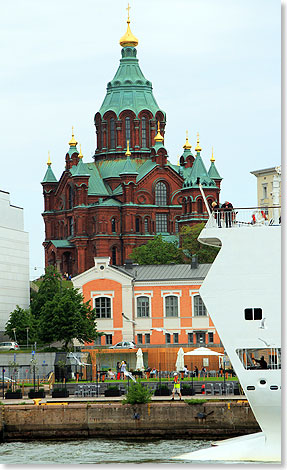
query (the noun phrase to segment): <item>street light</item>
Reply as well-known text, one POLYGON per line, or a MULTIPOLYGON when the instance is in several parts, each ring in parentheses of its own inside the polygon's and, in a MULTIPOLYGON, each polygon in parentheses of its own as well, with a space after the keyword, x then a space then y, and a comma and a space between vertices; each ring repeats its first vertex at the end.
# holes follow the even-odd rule
POLYGON ((12 328, 12 330, 14 334, 15 343, 16 341, 17 343, 16 334, 16 328, 12 328))
POLYGON ((28 348, 28 337, 29 327, 26 327, 27 335, 27 350, 28 348))

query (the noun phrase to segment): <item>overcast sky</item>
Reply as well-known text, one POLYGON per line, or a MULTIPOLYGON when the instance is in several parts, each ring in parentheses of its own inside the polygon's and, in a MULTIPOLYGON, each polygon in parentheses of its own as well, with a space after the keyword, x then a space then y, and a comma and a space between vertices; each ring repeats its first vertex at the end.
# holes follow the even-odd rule
MULTIPOLYGON (((140 41, 137 48, 140 66, 146 78, 152 82, 154 95, 159 105, 167 114, 165 145, 171 162, 176 163, 183 150, 186 129, 193 150, 196 144, 196 133, 199 132, 203 159, 208 169, 213 145, 217 169, 223 178, 221 196, 221 201, 228 199, 237 207, 256 205, 256 179, 249 171, 280 165, 280 76, 281 4, 279 0, 130 0, 131 30, 140 41)), ((47 166, 47 156, 50 149, 53 170, 58 180, 64 170, 65 158, 73 124, 76 138, 81 144, 85 162, 90 161, 95 149, 95 132, 93 117, 100 107, 105 96, 107 83, 115 75, 121 55, 119 40, 126 30, 127 0, 12 0, 2 4, 0 33, 1 63, 0 101, 1 157, 0 189, 10 192, 11 204, 24 207, 25 230, 29 232, 30 244, 30 274, 32 279, 42 273, 44 264, 44 226, 41 214, 43 210, 42 182, 47 166)))

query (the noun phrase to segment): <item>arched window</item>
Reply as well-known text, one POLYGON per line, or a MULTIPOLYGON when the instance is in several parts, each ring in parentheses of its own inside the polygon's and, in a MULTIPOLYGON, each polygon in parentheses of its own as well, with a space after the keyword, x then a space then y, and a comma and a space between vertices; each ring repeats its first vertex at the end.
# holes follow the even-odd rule
POLYGON ((178 317, 178 297, 176 296, 166 296, 165 299, 165 313, 166 317, 178 317))
POLYGON ((115 218, 112 218, 111 223, 111 228, 113 233, 117 232, 116 231, 116 222, 115 218))
POLYGON ((116 119, 112 118, 110 120, 110 147, 111 149, 115 149, 116 145, 115 140, 115 120, 116 119))
POLYGON ((125 133, 126 143, 128 139, 129 141, 129 145, 131 148, 131 134, 130 119, 128 116, 125 120, 125 133))
POLYGON ((207 311, 205 306, 200 296, 201 295, 196 295, 193 297, 194 315, 192 316, 207 316, 207 311))
POLYGON ((160 206, 167 205, 167 190, 166 186, 163 182, 159 182, 156 184, 155 191, 155 204, 160 206))
POLYGON ((108 297, 99 297, 95 298, 95 303, 96 317, 99 318, 111 318, 111 299, 108 297))
POLYGON ((116 246, 113 246, 112 249, 112 264, 115 265, 117 264, 117 250, 116 246))
POLYGON ((137 298, 137 316, 140 317, 149 317, 149 297, 145 296, 140 296, 138 297, 137 298))
POLYGON ((179 226, 177 218, 175 221, 175 233, 178 233, 179 231, 179 226))
POLYGON ((145 229, 145 233, 149 233, 149 222, 148 218, 145 218, 144 223, 145 229))
POLYGON ((140 231, 140 218, 138 217, 136 217, 135 222, 135 229, 136 233, 139 233, 140 231))
POLYGON ((69 209, 73 208, 73 199, 74 195, 72 186, 69 186, 68 199, 68 207, 69 209))
POLYGON ((201 214, 203 213, 203 203, 202 199, 198 199, 197 204, 197 212, 201 214))
POLYGON ((142 147, 145 148, 147 147, 146 130, 146 118, 144 117, 142 117, 141 124, 141 129, 142 143, 142 147))

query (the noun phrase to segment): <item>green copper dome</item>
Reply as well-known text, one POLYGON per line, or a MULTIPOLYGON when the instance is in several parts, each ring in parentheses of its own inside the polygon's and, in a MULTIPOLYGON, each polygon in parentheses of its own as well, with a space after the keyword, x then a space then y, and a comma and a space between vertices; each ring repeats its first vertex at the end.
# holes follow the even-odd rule
POLYGON ((117 116, 124 110, 129 109, 133 111, 137 116, 140 111, 146 109, 151 111, 153 115, 158 111, 165 113, 160 109, 153 95, 151 82, 145 78, 140 68, 136 57, 137 51, 134 47, 123 47, 121 52, 123 57, 120 61, 120 65, 112 81, 108 83, 106 96, 99 111, 102 117, 106 112, 110 110, 115 112, 117 116))

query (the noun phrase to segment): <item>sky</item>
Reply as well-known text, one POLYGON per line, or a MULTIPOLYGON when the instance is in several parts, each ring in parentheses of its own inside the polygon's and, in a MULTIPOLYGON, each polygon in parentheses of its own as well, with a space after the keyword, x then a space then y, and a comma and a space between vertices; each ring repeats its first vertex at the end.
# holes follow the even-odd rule
MULTIPOLYGON (((250 171, 277 166, 281 160, 281 49, 281 0, 134 0, 130 0, 131 31, 139 40, 137 57, 145 77, 152 82, 154 97, 167 116, 165 143, 171 163, 176 163, 183 150, 187 129, 193 150, 196 145, 196 133, 199 132, 203 161, 208 169, 213 145, 216 167, 223 178, 220 201, 230 200, 234 207, 250 207, 257 204, 256 179, 250 171)), ((11 204, 24 208, 24 229, 29 232, 30 250, 30 280, 38 277, 44 271, 44 237, 42 181, 46 171, 49 150, 55 176, 59 179, 64 170, 65 158, 73 125, 76 139, 81 144, 85 162, 91 161, 96 146, 93 120, 105 97, 107 83, 114 77, 121 57, 120 37, 126 32, 127 0, 24 0, 14 0, 1 4, 0 46, 1 50, 0 97, 1 160, 0 189, 9 192, 11 204)))

